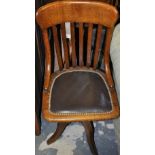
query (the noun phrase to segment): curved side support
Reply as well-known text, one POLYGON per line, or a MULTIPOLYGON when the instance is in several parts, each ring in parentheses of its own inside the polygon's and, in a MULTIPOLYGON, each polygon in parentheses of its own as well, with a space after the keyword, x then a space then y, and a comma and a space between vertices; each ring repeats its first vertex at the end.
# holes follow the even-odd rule
POLYGON ((114 28, 107 28, 106 36, 105 45, 106 45, 104 49, 104 57, 105 61, 104 59, 105 69, 106 77, 109 87, 112 87, 110 88, 114 87, 114 83, 112 77, 109 64, 110 54, 110 45, 112 37, 113 29, 114 28))
POLYGON ((43 30, 42 31, 43 38, 45 49, 45 69, 44 84, 44 90, 47 90, 49 86, 50 79, 51 73, 51 52, 50 43, 49 42, 47 29, 43 30))

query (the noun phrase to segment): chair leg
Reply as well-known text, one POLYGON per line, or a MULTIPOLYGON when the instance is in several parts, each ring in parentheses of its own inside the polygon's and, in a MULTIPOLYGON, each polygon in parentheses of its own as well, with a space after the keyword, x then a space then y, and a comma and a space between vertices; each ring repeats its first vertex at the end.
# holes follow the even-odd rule
POLYGON ((59 123, 57 124, 57 128, 55 132, 47 141, 47 143, 48 145, 54 142, 60 137, 67 126, 67 125, 71 124, 67 122, 68 123, 59 123))
POLYGON ((93 155, 98 155, 98 154, 95 143, 94 138, 94 129, 93 122, 89 121, 90 122, 82 122, 83 125, 85 129, 87 138, 87 141, 89 145, 91 151, 93 155))
POLYGON ((37 117, 36 112, 35 114, 35 135, 38 136, 41 134, 41 130, 40 123, 37 117))

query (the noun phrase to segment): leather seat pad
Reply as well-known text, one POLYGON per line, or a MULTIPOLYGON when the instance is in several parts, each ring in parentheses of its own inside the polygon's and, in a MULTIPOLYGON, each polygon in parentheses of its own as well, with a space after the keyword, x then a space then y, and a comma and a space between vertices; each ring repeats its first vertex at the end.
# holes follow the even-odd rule
POLYGON ((75 71, 73 72, 67 72, 62 74, 58 77, 55 80, 52 88, 51 95, 50 109, 52 112, 67 113, 79 113, 88 112, 86 113, 95 112, 107 112, 112 110, 112 107, 108 90, 104 81, 98 74, 94 72, 75 71))

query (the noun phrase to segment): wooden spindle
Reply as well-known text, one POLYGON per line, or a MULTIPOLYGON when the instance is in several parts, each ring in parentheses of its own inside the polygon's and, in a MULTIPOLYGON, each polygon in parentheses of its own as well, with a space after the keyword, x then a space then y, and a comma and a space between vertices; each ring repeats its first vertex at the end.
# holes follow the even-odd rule
POLYGON ((95 48, 94 59, 93 68, 96 69, 97 67, 99 56, 100 46, 101 42, 102 30, 102 25, 98 25, 97 34, 96 47, 95 48))
POLYGON ((56 52, 59 66, 59 69, 62 70, 63 68, 63 63, 61 54, 60 49, 60 45, 58 39, 58 35, 56 26, 52 26, 52 29, 54 41, 56 52))
POLYGON ((77 64, 76 60, 76 56, 75 43, 75 32, 74 23, 71 23, 71 50, 72 60, 72 64, 74 68, 77 64))
POLYGON ((61 29, 62 39, 64 51, 65 62, 66 64, 66 68, 69 68, 69 52, 66 39, 66 32, 65 23, 64 23, 62 24, 61 25, 61 29))
POLYGON ((93 28, 93 24, 89 24, 88 27, 88 34, 87 47, 87 64, 86 62, 87 66, 88 68, 91 64, 91 52, 92 38, 93 28))
POLYGON ((79 23, 79 65, 82 66, 84 65, 83 60, 83 23, 79 23))

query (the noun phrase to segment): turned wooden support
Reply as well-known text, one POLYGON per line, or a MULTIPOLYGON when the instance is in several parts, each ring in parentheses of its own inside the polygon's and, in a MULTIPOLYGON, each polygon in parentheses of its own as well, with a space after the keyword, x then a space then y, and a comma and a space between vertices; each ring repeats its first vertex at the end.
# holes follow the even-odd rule
MULTIPOLYGON (((87 140, 88 143, 91 151, 93 155, 98 155, 98 154, 95 143, 94 138, 94 129, 93 122, 87 121, 89 122, 81 122, 85 129, 87 140)), ((62 134, 65 129, 70 123, 58 123, 57 126, 57 128, 54 134, 47 140, 47 144, 50 144, 56 141, 62 134)))
POLYGON ((89 122, 91 121, 87 122, 82 122, 83 125, 85 129, 87 140, 88 143, 91 151, 93 155, 98 155, 98 154, 95 143, 94 138, 94 129, 93 122, 89 122))

